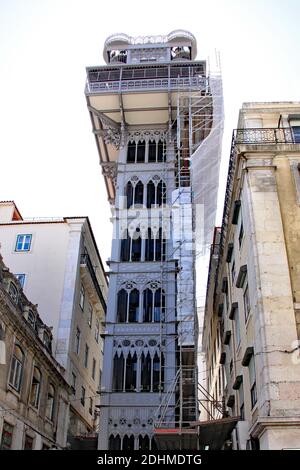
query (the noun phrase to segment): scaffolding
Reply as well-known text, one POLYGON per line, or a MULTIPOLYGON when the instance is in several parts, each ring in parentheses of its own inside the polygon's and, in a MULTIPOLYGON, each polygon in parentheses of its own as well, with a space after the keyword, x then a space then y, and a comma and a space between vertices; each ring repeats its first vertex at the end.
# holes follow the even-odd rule
MULTIPOLYGON (((172 436, 174 448, 199 449, 199 424, 200 407, 207 411, 209 401, 216 410, 218 417, 223 418, 225 414, 223 404, 218 403, 204 390, 202 385, 198 383, 197 356, 198 321, 196 313, 196 287, 195 264, 196 258, 205 256, 210 245, 215 222, 224 115, 223 110, 222 83, 221 72, 208 75, 205 88, 178 91, 176 120, 171 125, 172 139, 175 143, 175 174, 176 188, 173 192, 172 207, 177 207, 179 215, 178 226, 173 223, 173 246, 172 259, 176 261, 176 284, 177 288, 175 305, 176 313, 176 352, 177 362, 173 382, 161 385, 161 390, 168 385, 161 397, 161 402, 156 414, 154 426, 154 433, 159 447, 167 449, 166 436, 172 436), (202 394, 202 400, 197 399, 202 394)), ((161 277, 163 286, 164 272, 167 268, 167 262, 161 262, 161 277)), ((161 351, 164 339, 161 335, 161 351)), ((161 316, 166 321, 167 313, 161 316)))

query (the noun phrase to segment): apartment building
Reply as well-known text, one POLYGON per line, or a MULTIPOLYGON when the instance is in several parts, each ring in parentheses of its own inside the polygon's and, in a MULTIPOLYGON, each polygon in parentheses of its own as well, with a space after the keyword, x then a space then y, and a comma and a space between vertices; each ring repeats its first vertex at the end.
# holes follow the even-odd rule
POLYGON ((0 450, 44 450, 52 448, 65 449, 67 445, 67 428, 68 424, 71 389, 64 377, 64 368, 55 360, 52 350, 52 330, 43 323, 35 305, 31 303, 25 295, 18 280, 4 264, 0 254, 0 450))
POLYGON ((299 349, 300 253, 299 249, 300 205, 300 102, 276 102, 272 103, 245 103, 240 111, 238 127, 233 134, 222 226, 218 232, 212 249, 203 338, 203 349, 206 354, 206 372, 205 385, 211 399, 202 419, 212 420, 221 416, 236 420, 235 430, 221 446, 236 449, 299 449, 300 435, 300 364, 299 349))
POLYGON ((103 364, 103 337, 106 307, 107 280, 88 217, 70 217, 55 219, 36 219, 24 220, 14 202, 0 202, 0 235, 1 251, 4 261, 17 278, 24 292, 38 307, 42 320, 51 326, 53 338, 53 355, 65 370, 65 378, 72 387, 72 395, 70 403, 69 441, 76 436, 95 433, 98 425, 99 388, 103 364))

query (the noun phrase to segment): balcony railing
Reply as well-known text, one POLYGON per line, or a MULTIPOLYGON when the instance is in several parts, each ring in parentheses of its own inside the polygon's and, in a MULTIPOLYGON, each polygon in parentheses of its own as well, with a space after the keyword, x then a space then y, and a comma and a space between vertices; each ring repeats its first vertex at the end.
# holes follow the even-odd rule
POLYGON ((173 90, 190 88, 188 89, 206 89, 207 85, 207 79, 204 77, 186 77, 182 78, 177 78, 136 79, 132 80, 110 81, 87 81, 86 86, 86 92, 91 94, 94 93, 117 92, 147 90, 173 90))
POLYGON ((246 128, 244 129, 235 129, 233 132, 233 144, 252 144, 256 145, 265 144, 292 144, 299 143, 295 137, 292 128, 246 128))
POLYGON ((86 265, 87 268, 91 277, 96 291, 100 301, 105 313, 106 313, 106 303, 99 284, 98 281, 94 268, 90 259, 89 255, 87 253, 81 255, 81 265, 86 265))

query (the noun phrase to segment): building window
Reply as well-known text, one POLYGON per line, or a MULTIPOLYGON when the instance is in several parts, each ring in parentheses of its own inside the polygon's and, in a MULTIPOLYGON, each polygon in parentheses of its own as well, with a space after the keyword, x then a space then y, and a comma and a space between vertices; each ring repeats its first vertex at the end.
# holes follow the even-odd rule
POLYGON ((148 183, 147 188, 147 208, 157 207, 161 207, 162 205, 166 203, 166 186, 164 182, 160 180, 156 185, 152 180, 148 183))
POLYGON ((121 450, 121 439, 119 435, 115 436, 114 435, 110 435, 109 440, 109 450, 121 450))
POLYGON ((40 396, 41 382, 42 376, 40 370, 35 366, 33 370, 33 374, 31 388, 30 399, 30 403, 33 407, 37 409, 39 406, 40 396))
POLYGON ((33 329, 35 329, 36 321, 36 316, 34 312, 30 309, 29 310, 27 316, 27 320, 30 325, 33 329))
POLYGON ((95 328, 95 339, 98 344, 99 341, 100 327, 100 323, 98 319, 96 319, 95 328))
POLYGON ((160 140, 157 142, 149 140, 148 162, 150 163, 163 162, 165 162, 166 158, 166 155, 165 142, 164 142, 160 140))
POLYGON ((93 358, 92 365, 92 376, 93 380, 95 380, 96 368, 96 360, 97 359, 93 358))
POLYGON ((123 289, 118 292, 117 315, 117 321, 121 323, 138 322, 139 316, 139 302, 140 294, 138 290, 134 289, 129 292, 123 289))
POLYGON ((49 384, 48 389, 46 407, 46 416, 49 420, 53 421, 54 413, 55 392, 54 386, 51 384, 49 384))
POLYGON ((139 450, 150 450, 150 441, 149 436, 145 435, 144 436, 140 435, 139 436, 139 450))
POLYGON ((119 355, 118 357, 117 352, 114 357, 113 372, 113 391, 118 392, 119 392, 123 391, 124 377, 124 368, 125 362, 124 357, 122 352, 120 356, 119 355))
POLYGON ((20 347, 16 345, 15 344, 11 363, 10 374, 9 383, 15 390, 19 392, 20 391, 23 373, 24 361, 24 354, 20 347))
POLYGON ((75 351, 77 355, 79 355, 80 349, 80 345, 81 333, 79 328, 77 327, 76 331, 75 342, 75 351))
POLYGON ((74 396, 76 393, 76 383, 77 377, 75 373, 73 371, 72 374, 72 392, 74 396))
POLYGON ((81 389, 81 398, 80 400, 82 405, 85 406, 85 398, 86 392, 85 387, 82 386, 81 389))
POLYGON ((252 408, 254 407, 257 401, 257 396, 256 379, 255 362, 254 353, 251 357, 248 367, 249 369, 250 393, 251 391, 251 402, 252 408))
POLYGON ((240 415, 240 419, 243 420, 245 419, 244 406, 244 396, 243 383, 241 383, 239 387, 239 392, 238 390, 239 398, 240 415))
POLYGON ((244 308, 245 318, 245 322, 247 322, 248 316, 249 318, 250 308, 250 301, 249 292, 248 283, 247 283, 245 288, 243 296, 244 302, 244 308))
POLYGON ((87 368, 88 366, 89 351, 89 347, 86 343, 85 347, 84 362, 84 367, 87 368))
POLYGON ((136 231, 130 237, 127 229, 126 231, 125 237, 121 239, 121 254, 120 258, 122 262, 135 262, 141 260, 141 238, 140 229, 136 227, 136 231))
POLYGON ((161 288, 154 290, 148 288, 144 291, 143 298, 143 322, 147 323, 154 322, 160 322, 163 318, 163 314, 165 307, 165 293, 161 288))
POLYGON ((292 126, 293 137, 294 139, 294 143, 300 143, 300 126, 292 126))
POLYGON ((237 307, 235 310, 234 317, 235 325, 236 343, 236 348, 238 348, 240 344, 241 340, 240 329, 240 325, 239 310, 237 307))
POLYGON ((148 230, 148 237, 146 238, 145 249, 145 261, 160 261, 165 260, 165 248, 166 242, 162 235, 162 227, 154 235, 150 227, 148 230))
POLYGON ((91 397, 89 400, 89 414, 92 415, 93 413, 93 400, 91 397))
POLYGON ((15 251, 19 252, 24 251, 29 251, 31 246, 32 236, 31 234, 18 234, 17 237, 15 249, 15 251))
POLYGON ((127 152, 127 163, 144 163, 145 161, 145 152, 146 146, 145 141, 138 141, 137 143, 135 142, 130 142, 128 143, 127 152))
POLYGON ((15 274, 15 276, 18 280, 20 284, 21 287, 24 288, 25 278, 25 274, 15 274))
POLYGON ((9 450, 11 449, 13 436, 14 426, 13 426, 5 421, 4 420, 3 424, 1 442, 1 450, 9 450))
POLYGON ((33 448, 33 444, 34 438, 30 436, 27 434, 25 434, 24 449, 25 450, 32 450, 33 448))
POLYGON ((14 303, 17 304, 18 302, 18 290, 14 283, 10 282, 9 287, 9 292, 8 290, 9 295, 14 303))
POLYGON ((135 352, 134 354, 130 353, 127 357, 126 359, 125 376, 125 391, 129 392, 133 392, 136 391, 137 383, 137 356, 135 352))
POLYGON ((85 290, 83 285, 81 283, 80 292, 80 297, 79 304, 82 310, 84 309, 85 294, 85 290))
POLYGON ((239 247, 241 247, 242 242, 244 234, 243 222, 241 222, 241 224, 239 234, 239 247))
POLYGON ((132 435, 129 436, 125 435, 123 439, 123 443, 122 450, 133 451, 134 449, 134 436, 132 435))
POLYGON ((92 326, 93 310, 93 308, 91 304, 89 302, 88 315, 88 324, 91 329, 92 326))
POLYGON ((127 208, 128 209, 132 207, 141 206, 143 205, 144 189, 143 182, 139 181, 135 184, 131 183, 133 182, 128 182, 126 188, 127 208))
POLYGON ((231 272, 232 284, 234 284, 235 276, 236 276, 235 267, 235 260, 233 260, 231 268, 231 272))

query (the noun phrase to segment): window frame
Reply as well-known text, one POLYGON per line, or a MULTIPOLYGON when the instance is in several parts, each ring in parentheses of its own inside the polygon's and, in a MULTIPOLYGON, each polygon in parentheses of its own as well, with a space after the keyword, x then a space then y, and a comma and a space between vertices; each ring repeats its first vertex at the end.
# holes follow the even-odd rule
POLYGON ((31 406, 37 410, 39 409, 41 395, 42 375, 40 368, 36 365, 34 365, 33 370, 31 382, 30 394, 29 401, 31 406), (40 376, 36 383, 34 383, 35 375, 34 376, 36 370, 40 376))
POLYGON ((32 238, 32 234, 17 234, 17 236, 15 246, 15 252, 28 252, 31 250, 32 238), (29 237, 29 241, 26 241, 27 237, 29 237), (21 241, 20 242, 20 238, 21 240, 23 236, 24 239, 21 241), (20 244, 20 248, 19 246, 20 244))
POLYGON ((17 344, 15 344, 14 347, 12 356, 11 360, 9 376, 9 382, 8 382, 11 387, 19 393, 21 389, 23 377, 24 367, 24 363, 25 355, 22 348, 17 344), (18 348, 22 356, 22 363, 20 360, 16 355, 16 348, 18 348), (16 376, 17 378, 17 385, 15 385, 16 383, 16 376), (14 367, 14 371, 13 371, 13 367, 14 367))
POLYGON ((79 305, 82 311, 84 311, 85 295, 85 289, 82 283, 81 282, 80 288, 79 305))

